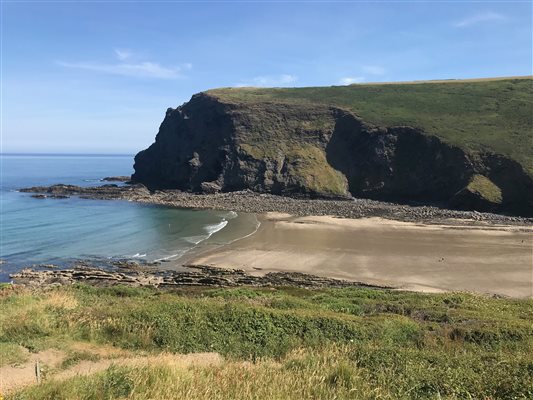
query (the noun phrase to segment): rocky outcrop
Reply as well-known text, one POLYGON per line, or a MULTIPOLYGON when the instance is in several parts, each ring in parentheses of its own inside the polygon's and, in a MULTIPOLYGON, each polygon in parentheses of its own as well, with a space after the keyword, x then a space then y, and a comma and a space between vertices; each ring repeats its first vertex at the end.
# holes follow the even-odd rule
POLYGON ((533 181, 520 164, 501 155, 491 154, 472 154, 412 127, 377 127, 368 124, 349 111, 320 104, 285 104, 281 102, 261 103, 223 101, 207 93, 200 93, 176 109, 169 109, 153 144, 135 157, 133 181, 144 184, 150 189, 177 189, 195 192, 213 193, 250 189, 257 192, 293 196, 344 198, 352 196, 399 202, 431 203, 449 207, 507 213, 529 216, 533 215, 533 181), (476 175, 484 177, 501 191, 501 201, 497 202, 484 198, 481 192, 475 192, 476 201, 469 195, 468 186, 476 175))
POLYGON ((359 218, 378 217, 395 220, 433 224, 443 224, 458 226, 482 224, 527 225, 533 224, 533 218, 528 218, 490 213, 482 213, 475 211, 461 211, 432 206, 398 204, 367 199, 343 199, 339 200, 298 198, 254 192, 250 190, 206 194, 192 193, 175 190, 159 190, 151 192, 141 184, 120 186, 116 185, 105 185, 94 187, 86 187, 59 184, 50 186, 40 186, 20 189, 21 192, 34 193, 40 198, 48 199, 62 198, 66 196, 78 196, 85 199, 108 200, 125 200, 171 207, 195 209, 211 209, 261 214, 268 212, 278 212, 300 216, 312 215, 316 216, 325 215, 346 218, 359 218))
POLYGON ((101 179, 102 181, 113 182, 122 182, 126 183, 130 181, 131 177, 129 176, 108 176, 110 177, 105 177, 101 179))
POLYGON ((347 177, 350 191, 354 196, 388 200, 430 202, 446 202, 457 192, 466 186, 475 169, 467 154, 455 147, 446 144, 436 137, 424 135, 422 131, 409 127, 378 128, 368 126, 352 114, 345 112, 339 112, 335 129, 326 149, 328 162, 347 177))
POLYGON ((361 283, 316 276, 302 273, 286 272, 278 272, 268 273, 262 276, 250 275, 239 269, 225 269, 207 266, 201 266, 193 265, 185 267, 183 271, 159 270, 152 268, 146 269, 128 262, 118 270, 112 270, 83 265, 67 269, 50 270, 34 269, 27 268, 17 273, 10 275, 15 284, 36 288, 70 285, 78 283, 100 287, 122 286, 139 287, 149 287, 161 289, 171 289, 189 286, 234 287, 239 286, 268 287, 280 287, 285 286, 304 288, 323 288, 362 287, 385 288, 378 286, 373 286, 361 283))
POLYGON ((324 150, 331 132, 326 133, 319 126, 329 126, 329 132, 333 128, 334 118, 330 109, 321 106, 311 107, 288 106, 275 104, 264 107, 245 106, 223 103, 206 94, 194 95, 190 102, 174 110, 169 109, 154 143, 135 157, 135 172, 132 178, 135 182, 140 182, 152 189, 165 189, 174 188, 199 192, 230 191, 249 189, 259 192, 283 194, 337 197, 346 197, 348 193, 345 178, 326 162, 324 150))

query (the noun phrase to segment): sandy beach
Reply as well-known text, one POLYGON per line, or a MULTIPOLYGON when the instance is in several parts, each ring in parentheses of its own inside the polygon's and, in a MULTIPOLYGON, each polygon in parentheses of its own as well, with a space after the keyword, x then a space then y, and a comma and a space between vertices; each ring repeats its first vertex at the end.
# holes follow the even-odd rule
POLYGON ((479 225, 466 227, 454 225, 427 225, 418 223, 394 221, 378 218, 349 219, 324 216, 297 217, 279 213, 267 213, 260 216, 261 226, 255 234, 219 248, 213 249, 188 260, 188 264, 198 264, 226 268, 237 268, 256 275, 277 271, 299 272, 409 290, 430 292, 453 291, 467 291, 523 298, 533 297, 533 230, 532 226, 479 225))

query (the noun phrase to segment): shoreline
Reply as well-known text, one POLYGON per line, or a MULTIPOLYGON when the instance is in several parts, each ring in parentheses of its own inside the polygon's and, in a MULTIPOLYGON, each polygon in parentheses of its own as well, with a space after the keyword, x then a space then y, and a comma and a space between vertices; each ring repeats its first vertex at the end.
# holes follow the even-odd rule
POLYGON ((108 185, 84 188, 67 185, 56 185, 48 187, 37 187, 20 190, 24 192, 39 193, 37 197, 77 196, 89 199, 132 201, 162 206, 195 209, 212 209, 257 215, 259 225, 255 231, 227 242, 219 241, 226 228, 217 232, 204 242, 181 256, 156 265, 161 270, 178 273, 188 268, 207 267, 211 274, 215 271, 238 270, 254 278, 261 278, 273 273, 294 273, 367 285, 423 292, 463 291, 522 298, 533 297, 532 243, 533 219, 467 211, 448 210, 430 206, 409 206, 363 199, 343 200, 322 200, 296 199, 246 191, 203 195, 172 191, 150 192, 142 185, 108 185))
POLYGON ((531 267, 531 235, 533 229, 519 226, 463 227, 402 222, 373 218, 355 220, 342 218, 317 216, 301 217, 278 213, 269 213, 258 216, 260 224, 256 231, 230 243, 215 243, 202 246, 177 259, 162 263, 155 263, 126 260, 97 264, 90 260, 81 260, 59 268, 49 265, 39 265, 24 269, 10 276, 15 283, 31 287, 47 287, 83 283, 96 286, 126 285, 167 289, 196 286, 226 287, 253 286, 263 287, 290 286, 306 288, 359 287, 428 293, 466 292, 484 295, 517 298, 533 298, 533 286, 527 276, 533 274, 531 267), (465 238, 470 238, 466 254, 442 255, 443 248, 453 253, 465 238), (478 259, 478 252, 493 247, 495 253, 473 265, 467 259, 478 259), (513 257, 507 251, 510 245, 516 249, 513 257), (437 236, 444 240, 440 243, 434 243, 437 236), (419 238, 423 243, 417 243, 413 238, 419 238), (478 248, 472 248, 472 243, 477 243, 478 248), (384 242, 378 243, 375 235, 384 242), (500 264, 503 259, 508 265, 500 264))
POLYGON ((253 216, 255 220, 255 228, 250 232, 245 233, 243 236, 235 236, 234 226, 229 225, 214 233, 208 238, 194 246, 179 257, 165 261, 164 266, 170 269, 177 269, 191 265, 192 260, 196 259, 204 254, 214 252, 241 240, 248 238, 257 233, 261 226, 261 216, 254 213, 247 213, 239 212, 237 218, 240 218, 253 216), (219 240, 221 235, 227 235, 229 231, 230 238, 225 237, 223 240, 219 240))
POLYGON ((437 293, 459 291, 523 298, 533 298, 531 239, 532 228, 523 226, 495 225, 488 227, 443 225, 392 221, 378 218, 352 219, 318 216, 301 217, 277 213, 269 213, 259 216, 262 225, 255 234, 226 245, 202 251, 184 261, 182 266, 203 265, 214 268, 242 270, 253 276, 263 276, 269 273, 282 272, 294 272, 363 283, 369 285, 412 291, 437 293))

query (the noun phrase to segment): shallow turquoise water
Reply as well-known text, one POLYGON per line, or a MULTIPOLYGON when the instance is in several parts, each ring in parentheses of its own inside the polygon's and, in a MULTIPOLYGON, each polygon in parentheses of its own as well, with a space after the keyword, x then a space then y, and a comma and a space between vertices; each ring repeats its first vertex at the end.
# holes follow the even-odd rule
POLYGON ((233 212, 201 211, 168 208, 121 201, 84 200, 75 197, 67 199, 35 199, 26 193, 20 193, 15 190, 23 187, 61 183, 80 185, 98 185, 103 177, 113 175, 128 175, 132 173, 133 156, 56 156, 2 155, 0 214, 1 219, 0 240, 0 258, 6 261, 0 268, 0 280, 6 281, 10 272, 31 264, 61 262, 79 258, 134 258, 148 261, 177 258, 199 245, 216 233, 210 240, 231 241, 254 231, 256 222, 253 216, 237 214, 233 212))

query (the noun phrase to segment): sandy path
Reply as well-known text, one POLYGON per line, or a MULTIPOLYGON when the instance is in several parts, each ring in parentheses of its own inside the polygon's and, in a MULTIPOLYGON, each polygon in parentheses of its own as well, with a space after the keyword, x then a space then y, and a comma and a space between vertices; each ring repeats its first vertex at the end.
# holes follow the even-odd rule
POLYGON ((89 361, 83 361, 66 370, 53 375, 52 379, 57 380, 61 380, 76 376, 84 376, 105 370, 112 365, 119 366, 125 366, 140 367, 154 365, 168 365, 177 368, 187 368, 191 366, 219 365, 222 361, 222 357, 217 353, 206 353, 180 354, 174 354, 166 353, 153 356, 135 357, 112 359, 105 359, 93 362, 89 361))
POLYGON ((269 213, 261 218, 262 224, 256 234, 215 250, 202 254, 190 260, 189 264, 199 264, 229 268, 239 268, 255 274, 262 274, 273 271, 290 271, 358 281, 371 284, 392 286, 407 290, 430 291, 469 291, 519 297, 533 297, 533 227, 490 226, 460 227, 455 226, 427 225, 371 218, 355 220, 326 217, 293 217, 277 213, 269 213))
POLYGON ((0 368, 0 394, 7 394, 18 388, 37 383, 36 378, 36 362, 38 361, 42 367, 45 365, 54 368, 60 365, 65 357, 65 353, 59 350, 53 349, 49 349, 38 353, 30 354, 28 360, 19 365, 7 365, 0 368))
MULTIPOLYGON (((36 361, 38 360, 42 367, 50 368, 50 372, 46 376, 44 381, 55 380, 63 380, 77 376, 85 376, 103 371, 112 366, 125 366, 140 367, 154 365, 166 365, 176 368, 186 368, 194 366, 219 365, 224 359, 217 353, 206 353, 176 354, 166 353, 150 356, 124 356, 113 358, 101 359, 97 361, 82 361, 69 368, 62 370, 57 369, 66 357, 66 352, 54 349, 49 349, 30 356, 28 360, 20 365, 13 366, 9 365, 0 368, 0 399, 2 394, 9 394, 28 386, 37 384, 36 375, 36 361)), ((105 353, 110 349, 103 347, 101 352, 95 347, 94 354, 105 353)), ((112 356, 125 353, 117 349, 107 354, 112 356)))

